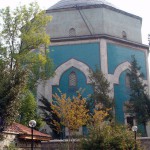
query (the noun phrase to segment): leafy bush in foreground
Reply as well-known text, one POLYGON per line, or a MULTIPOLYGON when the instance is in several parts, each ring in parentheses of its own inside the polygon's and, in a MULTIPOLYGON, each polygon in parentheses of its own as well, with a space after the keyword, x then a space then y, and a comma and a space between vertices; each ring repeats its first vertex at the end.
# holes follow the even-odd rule
MULTIPOLYGON (((81 149, 84 150, 135 150, 135 146, 134 133, 128 129, 124 126, 118 125, 104 125, 101 127, 90 127, 89 130, 89 135, 81 140, 81 149)), ((140 146, 140 144, 137 140, 136 145, 136 150, 142 150, 140 146)))

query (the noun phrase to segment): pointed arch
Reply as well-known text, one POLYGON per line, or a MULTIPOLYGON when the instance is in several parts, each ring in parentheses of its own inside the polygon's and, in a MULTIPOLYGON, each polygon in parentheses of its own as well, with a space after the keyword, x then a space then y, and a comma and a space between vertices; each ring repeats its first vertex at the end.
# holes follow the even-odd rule
POLYGON ((119 78, 122 72, 128 69, 130 70, 130 63, 127 61, 123 63, 118 66, 115 70, 113 76, 112 74, 110 75, 109 73, 109 78, 110 82, 114 84, 115 82, 115 84, 119 84, 119 78))
POLYGON ((114 75, 117 80, 116 79, 116 84, 120 83, 119 82, 119 78, 121 73, 126 70, 129 69, 130 71, 130 63, 127 61, 123 63, 118 66, 115 70, 114 75))
POLYGON ((59 82, 62 75, 65 71, 72 67, 74 67, 80 70, 84 74, 86 78, 87 84, 90 83, 89 75, 89 71, 90 69, 87 65, 82 62, 79 61, 75 59, 71 59, 61 65, 56 69, 54 78, 52 80, 51 78, 52 84, 53 85, 59 85, 59 82))

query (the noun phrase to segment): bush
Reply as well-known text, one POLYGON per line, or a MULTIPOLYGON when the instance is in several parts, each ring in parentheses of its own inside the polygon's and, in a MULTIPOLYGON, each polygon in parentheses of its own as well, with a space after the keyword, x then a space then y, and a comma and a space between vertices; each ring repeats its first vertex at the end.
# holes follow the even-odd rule
MULTIPOLYGON (((135 143, 134 136, 133 132, 128 129, 124 126, 116 125, 114 126, 110 125, 106 125, 102 127, 93 127, 89 128, 89 133, 87 137, 82 139, 81 142, 81 149, 84 150, 135 150, 135 143)), ((139 142, 137 142, 136 150, 141 150, 141 148, 139 142)))

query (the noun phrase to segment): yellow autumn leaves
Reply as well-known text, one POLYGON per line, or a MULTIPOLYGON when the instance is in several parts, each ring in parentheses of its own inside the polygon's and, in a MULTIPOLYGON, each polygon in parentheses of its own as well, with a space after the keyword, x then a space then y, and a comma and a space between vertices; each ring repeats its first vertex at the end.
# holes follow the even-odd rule
POLYGON ((89 113, 89 111, 86 106, 86 99, 81 97, 81 96, 79 93, 76 97, 74 96, 71 100, 71 98, 66 96, 66 94, 60 94, 60 96, 56 94, 54 95, 53 96, 54 100, 52 106, 52 108, 54 112, 60 119, 60 123, 54 120, 53 119, 53 123, 56 127, 57 126, 59 133, 61 129, 61 125, 67 127, 69 131, 70 132, 78 130, 80 126, 87 125, 92 122, 93 125, 100 125, 104 120, 107 115, 108 117, 108 115, 107 111, 101 110, 94 110, 94 113, 92 114, 89 113))

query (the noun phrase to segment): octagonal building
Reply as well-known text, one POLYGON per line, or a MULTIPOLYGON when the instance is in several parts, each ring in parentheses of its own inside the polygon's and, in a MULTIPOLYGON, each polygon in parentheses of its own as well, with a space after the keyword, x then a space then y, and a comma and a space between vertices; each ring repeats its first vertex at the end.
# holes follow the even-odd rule
POLYGON ((115 100, 115 117, 118 122, 126 124, 129 123, 135 124, 135 120, 124 110, 125 102, 129 100, 129 89, 127 79, 127 71, 129 68, 131 60, 131 56, 134 55, 139 64, 144 75, 144 81, 148 84, 148 46, 143 44, 142 43, 141 29, 142 23, 142 18, 136 15, 124 11, 111 4, 104 0, 60 0, 58 3, 47 9, 46 14, 53 16, 52 21, 48 25, 46 29, 51 38, 51 43, 49 47, 49 57, 52 58, 55 66, 55 76, 51 79, 47 80, 46 83, 39 85, 38 92, 43 95, 48 99, 52 100, 52 94, 58 93, 58 89, 70 96, 76 95, 76 92, 81 88, 85 90, 82 96, 86 97, 93 92, 89 78, 89 70, 95 70, 96 65, 103 72, 110 83, 110 87, 111 91, 110 96, 115 100))

